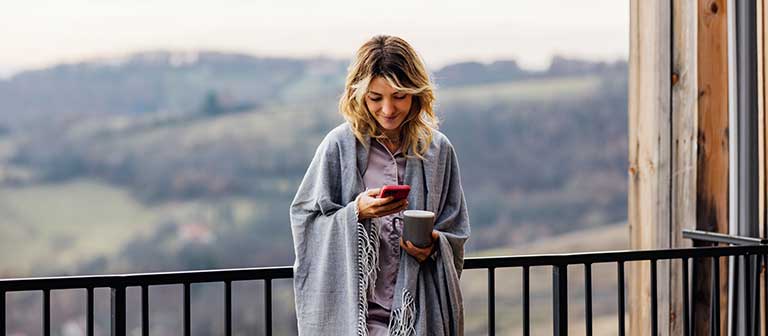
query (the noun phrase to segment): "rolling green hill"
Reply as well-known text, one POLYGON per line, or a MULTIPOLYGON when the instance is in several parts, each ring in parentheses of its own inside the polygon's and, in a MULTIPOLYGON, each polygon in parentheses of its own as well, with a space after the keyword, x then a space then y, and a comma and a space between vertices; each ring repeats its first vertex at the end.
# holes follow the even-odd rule
POLYGON ((125 190, 97 182, 84 180, 76 180, 59 184, 41 184, 27 187, 3 188, 0 194, 0 234, 4 250, 13 252, 0 254, 1 273, 26 275, 46 273, 50 274, 51 270, 70 270, 84 260, 99 255, 116 253, 124 243, 138 235, 148 233, 158 218, 158 214, 136 201, 125 190))
MULTIPOLYGON (((187 220, 169 219, 164 209, 175 204, 188 204, 191 209, 232 208, 233 199, 250 207, 273 209, 236 221, 220 213, 209 219, 217 236, 249 237, 254 242, 278 241, 280 246, 290 246, 286 209, 313 153, 323 134, 342 121, 335 108, 335 97, 317 96, 288 104, 278 99, 245 109, 211 115, 196 111, 180 114, 107 115, 13 133, 6 142, 0 166, 28 170, 27 178, 0 183, 5 206, 0 207, 0 229, 17 238, 23 227, 58 227, 59 231, 43 229, 37 232, 28 251, 44 251, 43 245, 66 246, 59 259, 73 261, 82 255, 81 264, 55 261, 64 271, 111 269, 130 271, 147 270, 139 259, 130 262, 119 256, 129 253, 120 243, 152 241, 168 229, 159 225, 165 222, 180 228, 187 220), (108 224, 118 225, 110 239, 100 241, 110 248, 90 248, 88 253, 77 252, 81 245, 64 236, 84 237, 86 241, 109 233, 108 224), (48 211, 32 216, 48 200, 58 200, 67 194, 66 214, 48 211), (101 216, 92 214, 86 206, 95 199, 114 200, 101 216), (259 238, 258 232, 281 233, 274 239, 259 238), (144 235, 127 234, 127 221, 144 235), (94 223, 107 223, 98 230, 92 230, 94 223), (103 218, 111 212, 116 219, 103 218)), ((474 228, 469 250, 511 245, 537 237, 614 222, 625 217, 625 184, 626 129, 625 96, 620 77, 597 74, 569 74, 562 77, 533 76, 506 82, 456 84, 438 90, 441 127, 457 149, 474 228)), ((214 253, 199 245, 191 250, 172 250, 168 260, 152 267, 183 267, 184 254, 214 253)), ((291 249, 283 248, 249 262, 290 262, 291 249)), ((314 74, 285 87, 291 92, 309 92, 320 76, 314 74)), ((244 243, 242 249, 225 253, 207 262, 232 266, 253 264, 228 262, 226 255, 246 253, 252 244, 244 243)), ((38 253, 24 252, 27 265, 37 259, 38 253)), ((31 267, 12 266, 16 270, 27 270, 31 267)), ((10 268, 0 262, 0 269, 10 268)))
MULTIPOLYGON (((335 110, 347 62, 323 59, 301 60, 252 58, 248 56, 212 54, 179 63, 169 53, 140 55, 123 62, 63 65, 0 80, 0 156, 0 243, 9 253, 0 253, 0 276, 140 272, 291 264, 293 256, 287 208, 321 137, 343 120, 335 110)), ((608 225, 626 220, 626 63, 607 64, 559 59, 547 71, 533 72, 520 69, 510 62, 457 64, 436 71, 440 126, 457 150, 472 226, 472 237, 467 247, 469 255, 575 251, 584 237, 617 237, 622 229, 608 225)), ((467 272, 464 282, 468 311, 483 312, 485 274, 467 272)), ((548 332, 547 270, 535 271, 542 286, 536 288, 535 333, 548 332)), ((499 316, 519 316, 518 280, 511 280, 508 288, 498 288, 499 316)), ((611 305, 610 289, 599 290, 594 312, 610 324, 611 305)), ((484 333, 484 313, 467 317, 468 334, 484 333)), ((276 320, 290 326, 290 304, 275 311, 276 320)), ((499 323, 501 330, 515 330, 520 323, 507 318, 499 323)), ((600 286, 612 284, 611 270, 595 270, 596 274, 607 274, 600 286)), ((40 324, 32 318, 12 317, 13 323, 40 324)), ((200 328, 214 328, 203 311, 200 328)), ((244 313, 258 316, 245 302, 241 306, 244 313)), ((59 313, 60 319, 75 318, 76 312, 59 313)), ((249 320, 242 323, 254 328, 260 322, 249 320)), ((289 297, 286 286, 276 296, 289 297)), ((504 271, 497 276, 520 278, 504 271)), ((172 301, 173 294, 158 296, 172 301)), ((164 328, 175 330, 171 321, 164 328)), ((603 239, 618 244, 621 240, 603 239)))

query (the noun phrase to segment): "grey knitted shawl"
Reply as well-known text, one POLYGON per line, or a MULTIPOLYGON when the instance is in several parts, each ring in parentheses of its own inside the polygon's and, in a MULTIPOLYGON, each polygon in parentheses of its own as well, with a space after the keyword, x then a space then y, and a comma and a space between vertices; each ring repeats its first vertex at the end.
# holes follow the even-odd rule
MULTIPOLYGON (((367 298, 374 286, 378 265, 378 245, 377 228, 369 221, 357 221, 355 197, 364 190, 362 175, 367 166, 368 149, 357 140, 348 124, 344 123, 330 132, 319 146, 291 205, 290 217, 295 253, 294 286, 299 335, 367 335, 367 298)), ((459 174, 458 160, 448 139, 440 132, 433 130, 433 140, 423 161, 414 156, 408 156, 404 181, 413 188, 408 198, 410 209, 425 209, 436 213, 435 229, 440 233, 436 255, 421 264, 402 250, 395 288, 389 332, 391 336, 410 335, 463 335, 463 303, 459 283, 463 265, 464 245, 470 234, 469 220, 459 174)))

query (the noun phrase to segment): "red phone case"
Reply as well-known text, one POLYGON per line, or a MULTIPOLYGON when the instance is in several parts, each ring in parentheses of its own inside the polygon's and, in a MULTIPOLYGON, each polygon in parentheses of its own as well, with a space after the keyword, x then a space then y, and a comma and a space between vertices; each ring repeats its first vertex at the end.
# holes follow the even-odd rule
POLYGON ((399 200, 403 199, 407 197, 410 191, 410 185, 386 185, 388 186, 383 186, 379 195, 379 198, 382 198, 392 196, 394 197, 394 200, 399 200))

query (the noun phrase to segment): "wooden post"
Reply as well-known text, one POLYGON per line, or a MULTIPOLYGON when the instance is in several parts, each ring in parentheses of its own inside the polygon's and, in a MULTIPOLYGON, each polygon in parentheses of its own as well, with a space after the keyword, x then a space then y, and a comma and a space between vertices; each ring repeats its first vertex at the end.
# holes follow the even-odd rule
MULTIPOLYGON (((697 0, 673 0, 672 39, 672 163, 672 220, 670 229, 672 240, 671 247, 692 247, 690 240, 682 238, 682 230, 686 228, 696 229, 696 184, 698 115, 697 56, 697 0)), ((683 328, 682 261, 676 260, 670 265, 669 274, 670 320, 669 335, 681 335, 685 332, 683 328)))
MULTIPOLYGON (((630 4, 629 110, 629 184, 628 215, 631 249, 665 248, 670 246, 670 224, 671 154, 670 150, 671 94, 671 2, 658 0, 633 0, 630 4)), ((648 263, 630 263, 629 304, 630 317, 629 330, 632 335, 648 335, 650 331, 650 272, 648 263)), ((668 272, 662 272, 658 277, 659 291, 659 330, 669 330, 669 309, 668 272)))
POLYGON ((758 104, 758 140, 758 179, 759 183, 758 190, 758 231, 760 237, 765 237, 765 204, 766 198, 765 171, 766 167, 765 162, 765 85, 765 55, 764 51, 765 25, 764 21, 765 5, 765 0, 757 0, 756 6, 757 46, 757 67, 758 76, 757 80, 758 104))
MULTIPOLYGON (((727 48, 727 20, 725 0, 699 0, 697 31, 698 55, 698 64, 707 64, 698 68, 698 150, 696 211, 697 229, 724 233, 728 233, 728 152, 728 71, 727 48)), ((708 260, 693 264, 696 271, 693 287, 694 295, 694 324, 693 333, 697 335, 709 334, 709 323, 711 319, 709 307, 711 272, 708 260)), ((722 257, 720 271, 721 284, 720 293, 720 317, 721 334, 727 334, 727 272, 726 259, 722 257)))
MULTIPOLYGON (((766 124, 766 110, 765 106, 766 100, 765 70, 766 58, 765 48, 766 26, 765 22, 768 11, 765 0, 758 0, 756 13, 757 17, 756 21, 758 57, 758 125, 758 171, 759 178, 758 201, 758 215, 759 237, 766 237, 766 190, 766 152, 766 134, 765 130, 766 124)), ((759 299, 760 311, 763 312, 768 308, 764 299, 766 295, 759 291, 759 299)), ((765 264, 759 275, 759 288, 764 291, 765 289, 765 279, 762 272, 766 271, 765 264)), ((761 326, 765 324, 765 314, 759 315, 759 322, 761 326)), ((768 334, 768 330, 763 333, 763 335, 768 334)))

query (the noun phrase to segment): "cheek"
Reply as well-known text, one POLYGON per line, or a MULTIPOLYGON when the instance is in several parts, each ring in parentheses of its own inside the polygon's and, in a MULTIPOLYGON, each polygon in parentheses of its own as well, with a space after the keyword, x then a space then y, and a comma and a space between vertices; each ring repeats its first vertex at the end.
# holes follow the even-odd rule
POLYGON ((410 98, 406 99, 404 99, 397 104, 398 108, 398 110, 405 112, 409 112, 412 104, 412 99, 410 98))
POLYGON ((367 109, 371 112, 376 112, 379 108, 379 104, 366 100, 365 102, 367 109))

